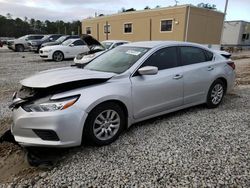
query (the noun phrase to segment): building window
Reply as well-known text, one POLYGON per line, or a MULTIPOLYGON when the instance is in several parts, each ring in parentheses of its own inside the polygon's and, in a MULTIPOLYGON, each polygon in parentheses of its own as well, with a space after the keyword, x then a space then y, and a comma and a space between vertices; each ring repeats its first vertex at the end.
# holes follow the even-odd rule
POLYGON ((249 33, 247 34, 243 34, 242 37, 242 41, 248 40, 249 38, 249 33))
POLYGON ((92 35, 91 34, 91 27, 86 27, 86 34, 92 35))
POLYGON ((161 32, 173 31, 172 30, 172 26, 173 20, 161 20, 161 32))
POLYGON ((124 33, 132 33, 132 23, 127 23, 125 24, 124 25, 124 33))
POLYGON ((104 25, 104 33, 107 34, 108 33, 109 35, 111 31, 111 27, 108 23, 108 25, 104 25))

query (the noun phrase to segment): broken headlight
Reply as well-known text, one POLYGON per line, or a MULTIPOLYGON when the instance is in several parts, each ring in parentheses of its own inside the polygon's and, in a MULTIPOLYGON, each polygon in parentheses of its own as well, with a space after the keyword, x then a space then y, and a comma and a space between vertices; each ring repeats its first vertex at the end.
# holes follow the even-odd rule
POLYGON ((78 94, 77 96, 69 97, 61 99, 53 100, 49 100, 51 101, 39 103, 39 101, 36 102, 31 104, 27 104, 23 106, 23 109, 28 112, 48 112, 62 110, 69 108, 71 106, 78 100, 79 96, 78 94))

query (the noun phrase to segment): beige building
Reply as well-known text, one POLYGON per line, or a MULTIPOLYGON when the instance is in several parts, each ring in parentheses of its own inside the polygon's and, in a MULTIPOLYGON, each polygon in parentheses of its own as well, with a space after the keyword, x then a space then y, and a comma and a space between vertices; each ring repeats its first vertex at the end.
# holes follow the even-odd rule
POLYGON ((159 8, 147 10, 128 12, 120 13, 112 15, 85 19, 82 22, 82 29, 83 33, 91 35, 100 41, 107 40, 124 40, 133 41, 156 40, 167 40, 184 41, 195 42, 205 44, 220 44, 220 40, 224 16, 224 14, 220 12, 188 5, 178 6, 163 8, 159 8))

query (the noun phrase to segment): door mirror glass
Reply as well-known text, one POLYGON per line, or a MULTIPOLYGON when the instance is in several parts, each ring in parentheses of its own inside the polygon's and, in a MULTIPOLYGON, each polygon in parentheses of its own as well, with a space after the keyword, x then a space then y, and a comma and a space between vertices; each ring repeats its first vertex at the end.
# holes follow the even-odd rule
POLYGON ((140 68, 138 71, 140 75, 154 75, 158 73, 158 68, 154 66, 147 66, 140 68))
POLYGON ((74 47, 74 44, 70 44, 69 46, 72 47, 74 47))
POLYGON ((53 38, 49 38, 50 41, 53 41, 53 38))

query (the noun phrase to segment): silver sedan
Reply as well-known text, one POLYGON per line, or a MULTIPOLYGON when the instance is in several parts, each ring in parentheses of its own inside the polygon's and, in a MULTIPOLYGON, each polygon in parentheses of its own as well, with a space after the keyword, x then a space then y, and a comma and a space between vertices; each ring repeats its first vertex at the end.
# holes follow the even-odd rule
POLYGON ((118 47, 99 56, 82 68, 70 67, 50 70, 41 72, 21 81, 22 87, 13 97, 12 103, 14 122, 11 128, 12 133, 16 141, 24 146, 65 147, 79 146, 85 140, 97 145, 106 145, 117 139, 120 133, 134 123, 147 119, 196 105, 206 103, 208 108, 215 108, 220 104, 224 95, 233 87, 235 76, 235 66, 233 62, 214 52, 198 44, 168 41, 152 41, 132 43, 118 47))

